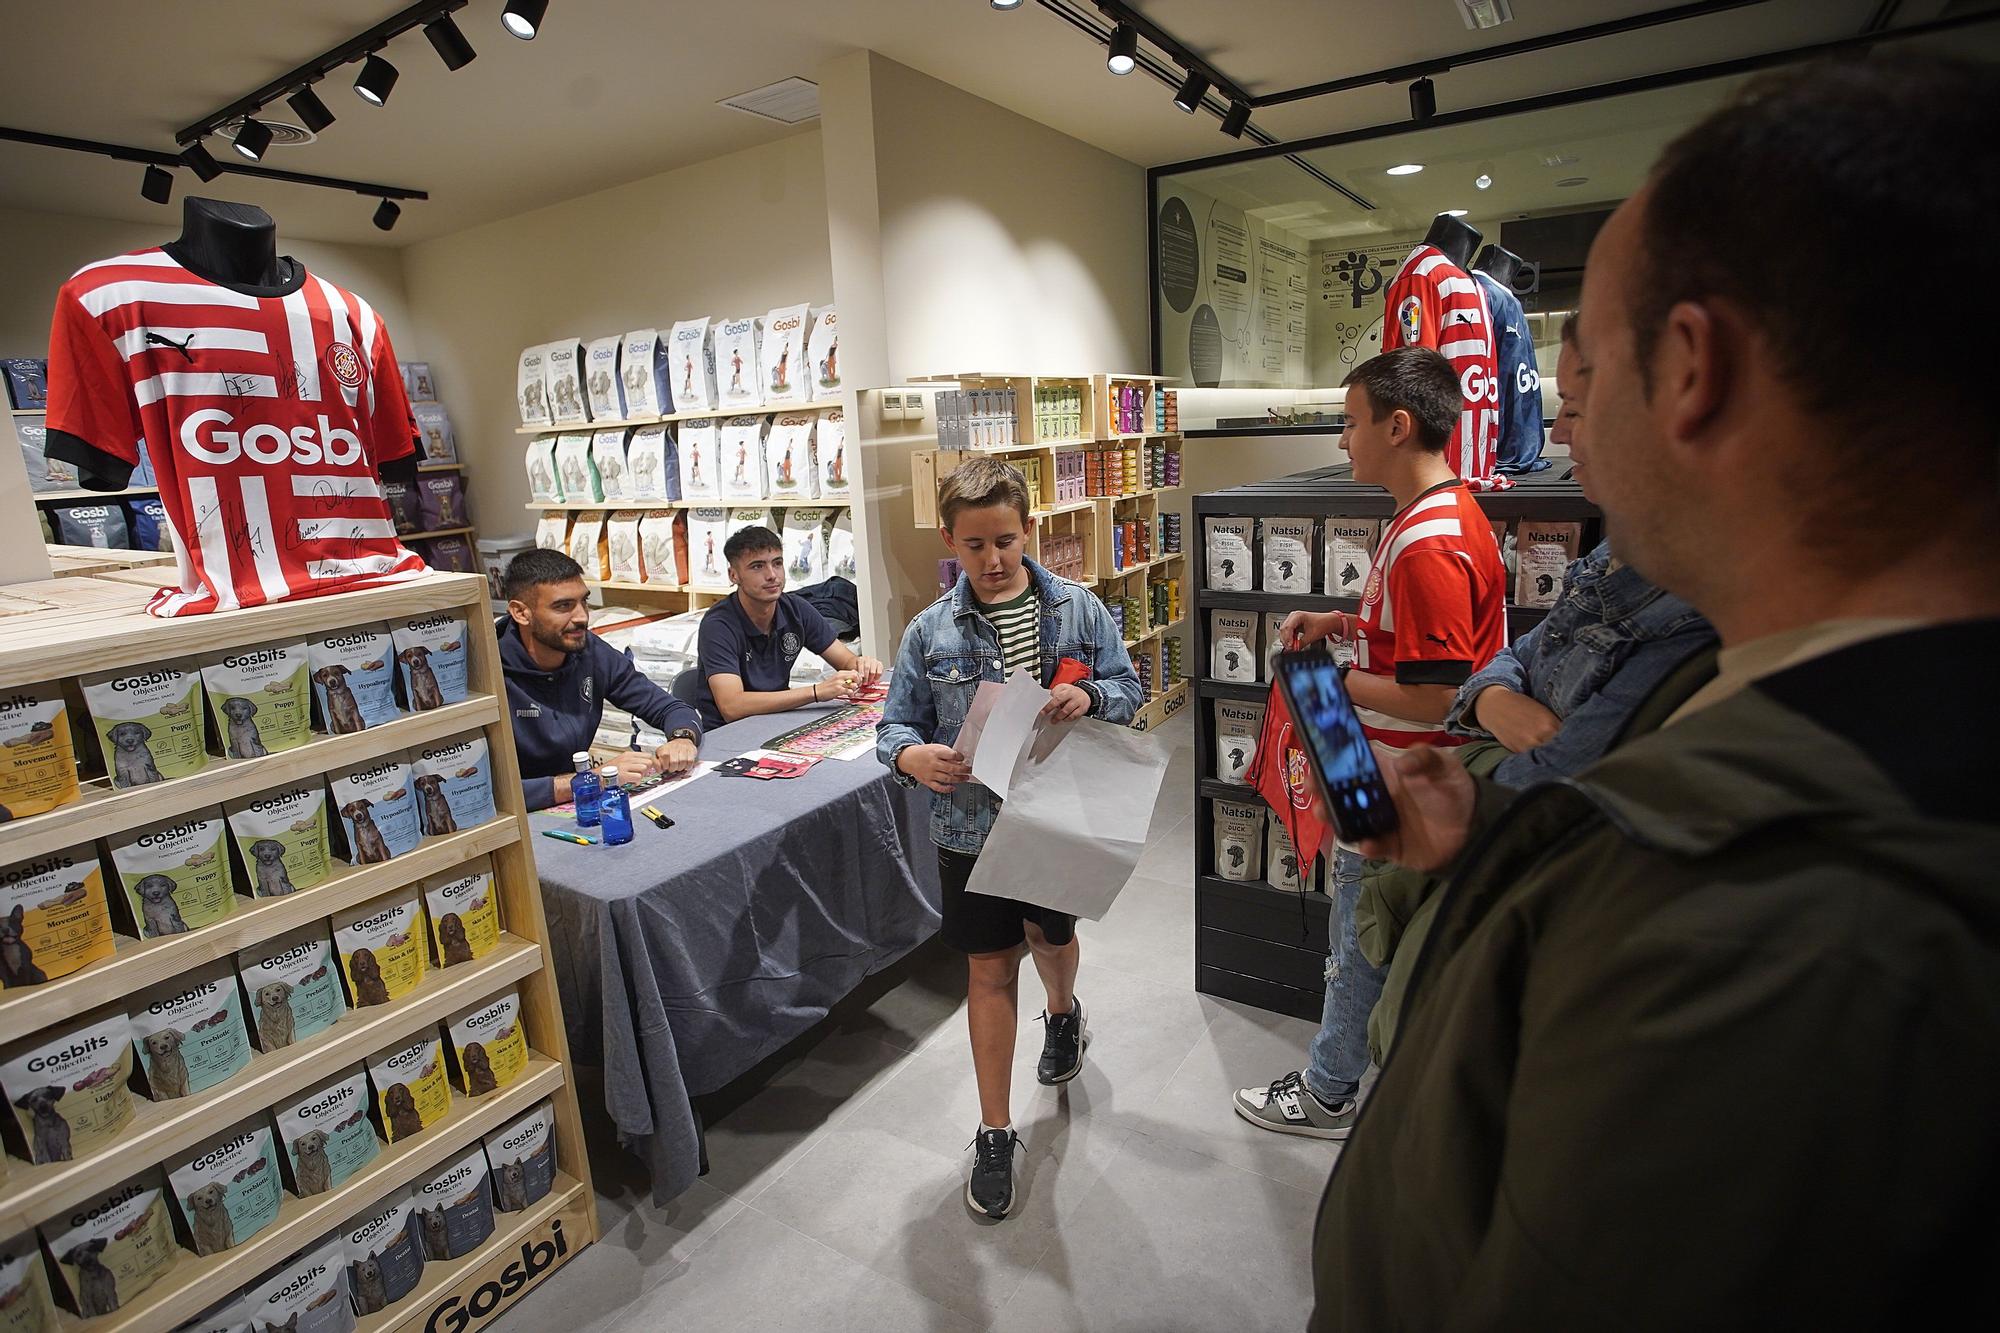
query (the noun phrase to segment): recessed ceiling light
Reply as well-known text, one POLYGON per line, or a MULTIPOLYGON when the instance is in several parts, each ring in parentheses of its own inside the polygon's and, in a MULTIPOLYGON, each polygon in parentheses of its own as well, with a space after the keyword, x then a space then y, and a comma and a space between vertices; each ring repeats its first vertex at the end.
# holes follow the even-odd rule
POLYGON ((1481 190, 1485 190, 1491 187, 1493 183, 1492 177, 1487 174, 1481 174, 1474 181, 1475 187, 1481 190))
POLYGON ((1589 179, 1587 176, 1573 176, 1556 180, 1555 185, 1560 188, 1573 188, 1587 183, 1589 179))
POLYGON ((1456 0, 1458 11, 1466 27, 1475 30, 1490 29, 1513 19, 1509 0, 1456 0))
POLYGON ((1463 217, 1468 215, 1469 210, 1461 208, 1444 210, 1442 215, 1453 217, 1463 217))
POLYGON ((1386 174, 1393 176, 1404 176, 1416 174, 1424 170, 1423 164, 1407 163, 1391 167, 1386 170, 1386 174))

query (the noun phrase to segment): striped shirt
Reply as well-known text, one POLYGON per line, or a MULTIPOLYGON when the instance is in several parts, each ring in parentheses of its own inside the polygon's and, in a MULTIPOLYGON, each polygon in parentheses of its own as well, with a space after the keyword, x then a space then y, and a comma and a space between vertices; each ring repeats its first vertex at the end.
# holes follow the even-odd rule
POLYGON ((1039 606, 1032 584, 1019 595, 1002 603, 982 604, 981 609, 998 633, 1004 673, 1010 678, 1018 668, 1024 668, 1039 681, 1040 673, 1039 606))
POLYGON ((1492 317, 1478 283, 1437 248, 1420 244, 1410 253, 1386 293, 1384 350, 1418 345, 1438 350, 1451 364, 1460 381, 1464 407, 1446 452, 1455 472, 1475 489, 1508 489, 1513 481, 1495 471, 1500 431, 1500 398, 1492 317))

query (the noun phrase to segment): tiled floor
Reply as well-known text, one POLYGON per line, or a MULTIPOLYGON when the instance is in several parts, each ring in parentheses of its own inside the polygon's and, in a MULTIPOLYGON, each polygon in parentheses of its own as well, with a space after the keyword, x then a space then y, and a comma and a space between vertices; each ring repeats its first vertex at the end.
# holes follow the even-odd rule
POLYGON ((1034 1083, 1042 990, 1024 964, 1013 1113, 1026 1145, 1017 1213, 998 1225, 973 1218, 963 1203, 962 1153, 979 1118, 965 1028, 962 961, 933 943, 748 1081, 709 1130, 711 1173, 663 1210, 652 1206, 634 1167, 613 1147, 594 1160, 604 1237, 498 1322, 505 1333, 706 1330, 1071 1330, 1298 1330, 1310 1304, 1308 1249, 1318 1196, 1337 1151, 1333 1145, 1272 1135, 1244 1124, 1229 1108, 1230 1091, 1299 1066, 1312 1025, 1193 993, 1191 724, 1178 720, 1163 731, 1177 751, 1141 871, 1102 924, 1084 923, 1080 982, 1094 1035, 1084 1074, 1059 1092, 1034 1083))

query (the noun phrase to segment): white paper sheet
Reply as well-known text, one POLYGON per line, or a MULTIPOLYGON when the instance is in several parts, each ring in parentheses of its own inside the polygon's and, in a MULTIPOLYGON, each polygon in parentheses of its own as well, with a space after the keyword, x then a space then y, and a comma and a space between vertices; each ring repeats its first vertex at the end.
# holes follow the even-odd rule
POLYGON ((978 739, 978 754, 972 762, 973 777, 1003 800, 1009 797, 1011 780, 1024 751, 1034 742, 1041 727, 1039 712, 1048 704, 1051 693, 1037 683, 1023 668, 1009 678, 989 711, 978 739))
POLYGON ((1004 689, 1003 685, 989 681, 981 681, 952 747, 968 764, 975 757, 985 722, 1004 689))

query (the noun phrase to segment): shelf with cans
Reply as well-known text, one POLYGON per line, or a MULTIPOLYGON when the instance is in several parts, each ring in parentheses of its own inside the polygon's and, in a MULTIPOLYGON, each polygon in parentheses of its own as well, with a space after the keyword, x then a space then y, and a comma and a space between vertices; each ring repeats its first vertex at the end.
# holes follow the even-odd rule
MULTIPOLYGON (((1300 855, 1248 779, 1260 735, 1281 622, 1292 610, 1358 610, 1385 522, 1396 512, 1393 498, 1379 487, 1356 483, 1344 464, 1193 497, 1190 563, 1200 583, 1193 606, 1193 663, 1197 664, 1194 889, 1196 897, 1196 989, 1311 1020, 1322 1012, 1329 909, 1327 868, 1313 848, 1300 855)), ((1568 562, 1591 549, 1601 536, 1601 516, 1576 485, 1553 469, 1519 478, 1513 490, 1477 494, 1508 568, 1508 636, 1515 639, 1541 620, 1560 594, 1568 562)))

